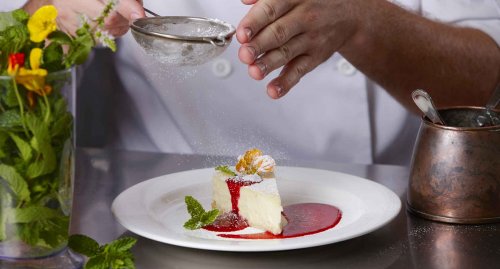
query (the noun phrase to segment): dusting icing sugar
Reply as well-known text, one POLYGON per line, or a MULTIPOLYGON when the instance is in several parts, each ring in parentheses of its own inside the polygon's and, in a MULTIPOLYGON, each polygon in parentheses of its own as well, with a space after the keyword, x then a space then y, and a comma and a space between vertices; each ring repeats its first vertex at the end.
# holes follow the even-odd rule
POLYGON ((247 187, 250 188, 256 191, 257 191, 269 194, 278 195, 279 195, 275 178, 268 178, 265 180, 261 180, 263 181, 258 184, 254 184, 247 187))
POLYGON ((242 177, 238 177, 241 181, 246 182, 259 183, 263 180, 262 179, 259 175, 255 174, 249 174, 251 175, 246 175, 242 177))

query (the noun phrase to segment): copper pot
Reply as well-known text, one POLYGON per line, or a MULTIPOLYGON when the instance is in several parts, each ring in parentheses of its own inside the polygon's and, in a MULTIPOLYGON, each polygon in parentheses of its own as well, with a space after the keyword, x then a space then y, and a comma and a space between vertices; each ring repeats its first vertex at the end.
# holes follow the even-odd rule
POLYGON ((500 222, 500 125, 485 127, 477 127, 474 123, 477 116, 483 113, 484 109, 476 107, 454 107, 438 110, 448 126, 444 126, 431 123, 427 118, 423 118, 413 153, 408 190, 408 210, 417 215, 428 219, 452 223, 475 224, 483 223, 500 222))

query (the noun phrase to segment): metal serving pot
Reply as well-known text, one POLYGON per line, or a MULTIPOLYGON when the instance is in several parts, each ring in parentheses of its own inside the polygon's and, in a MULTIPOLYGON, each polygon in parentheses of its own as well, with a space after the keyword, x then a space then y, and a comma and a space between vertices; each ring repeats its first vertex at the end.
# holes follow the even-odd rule
POLYGON ((438 110, 448 126, 435 124, 423 117, 413 154, 408 189, 408 210, 416 215, 433 220, 452 223, 472 224, 500 222, 500 125, 485 127, 478 127, 475 123, 478 116, 484 114, 484 108, 476 107, 455 107, 438 110))

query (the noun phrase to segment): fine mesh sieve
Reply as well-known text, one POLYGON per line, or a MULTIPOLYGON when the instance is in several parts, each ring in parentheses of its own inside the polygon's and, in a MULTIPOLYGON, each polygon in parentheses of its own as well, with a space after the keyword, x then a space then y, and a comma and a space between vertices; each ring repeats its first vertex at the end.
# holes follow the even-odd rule
POLYGON ((219 20, 199 17, 173 16, 144 17, 134 21, 131 26, 131 31, 137 43, 144 49, 147 54, 152 56, 163 63, 177 65, 197 65, 202 64, 220 55, 229 45, 235 32, 235 28, 232 25, 219 20))

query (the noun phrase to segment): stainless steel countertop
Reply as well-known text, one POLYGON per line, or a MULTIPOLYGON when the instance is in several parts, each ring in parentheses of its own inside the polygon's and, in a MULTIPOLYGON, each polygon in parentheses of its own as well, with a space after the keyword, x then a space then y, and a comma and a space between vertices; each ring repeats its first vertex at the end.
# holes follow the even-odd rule
POLYGON ((129 187, 144 180, 165 174, 186 170, 208 167, 223 163, 231 163, 233 159, 195 155, 168 154, 94 149, 77 149, 75 195, 71 229, 72 233, 81 233, 86 234, 104 243, 123 235, 137 237, 138 241, 133 251, 138 269, 175 268, 236 268, 240 269, 249 268, 500 268, 500 224, 476 225, 452 225, 424 220, 407 213, 405 208, 407 183, 409 171, 406 167, 378 165, 340 164, 331 163, 279 161, 279 164, 318 168, 347 173, 376 181, 393 190, 402 200, 403 208, 397 217, 387 225, 369 234, 349 240, 325 246, 299 250, 259 253, 239 253, 221 252, 182 248, 153 241, 130 233, 115 220, 110 209, 111 203, 116 196, 129 187))

